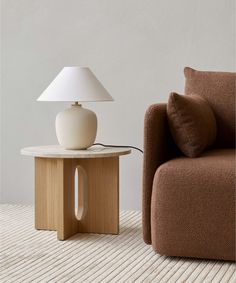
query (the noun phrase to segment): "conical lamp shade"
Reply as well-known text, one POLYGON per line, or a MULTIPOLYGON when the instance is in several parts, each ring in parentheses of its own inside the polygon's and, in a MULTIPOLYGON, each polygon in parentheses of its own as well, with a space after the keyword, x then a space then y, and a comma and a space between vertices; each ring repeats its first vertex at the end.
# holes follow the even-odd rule
POLYGON ((91 71, 88 67, 64 67, 62 70, 41 95, 37 100, 40 101, 69 101, 73 102, 76 101, 80 102, 105 101, 110 101, 114 99, 111 96, 91 71))

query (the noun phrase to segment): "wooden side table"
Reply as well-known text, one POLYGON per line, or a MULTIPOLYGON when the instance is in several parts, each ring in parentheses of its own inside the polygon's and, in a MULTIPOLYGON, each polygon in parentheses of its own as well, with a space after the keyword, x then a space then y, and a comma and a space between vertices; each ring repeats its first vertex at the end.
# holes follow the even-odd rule
POLYGON ((129 154, 131 150, 124 148, 112 148, 92 147, 86 150, 65 150, 57 144, 52 146, 41 146, 25 148, 21 150, 21 154, 35 157, 35 225, 36 229, 51 230, 57 230, 57 235, 59 240, 64 240, 79 232, 114 234, 119 234, 119 156, 129 154), (75 213, 75 192, 74 183, 76 170, 77 168, 79 176, 78 181, 78 208, 75 213))

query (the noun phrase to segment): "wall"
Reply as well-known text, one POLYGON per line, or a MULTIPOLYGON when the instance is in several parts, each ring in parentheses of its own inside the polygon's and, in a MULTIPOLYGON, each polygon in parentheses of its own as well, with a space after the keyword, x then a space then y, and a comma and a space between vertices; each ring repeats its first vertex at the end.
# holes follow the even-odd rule
MULTIPOLYGON (((25 146, 51 144, 57 144, 54 127, 55 114, 70 105, 66 103, 35 102, 37 98, 55 76, 64 66, 79 65, 89 66, 115 99, 115 102, 89 103, 84 105, 97 113, 99 124, 97 142, 120 144, 128 144, 143 147, 143 121, 145 111, 150 104, 167 101, 170 91, 183 92, 183 67, 188 66, 204 70, 220 70, 235 71, 235 0, 181 0, 177 1, 163 0, 42 0, 2 0, 2 30, 1 34, 2 76, 1 109, 1 162, 2 168, 1 191, 1 201, 9 203, 33 203, 33 159, 20 155, 20 149, 25 146)), ((138 152, 133 151, 132 155, 121 158, 120 180, 122 209, 141 209, 142 165, 142 155, 138 152)))

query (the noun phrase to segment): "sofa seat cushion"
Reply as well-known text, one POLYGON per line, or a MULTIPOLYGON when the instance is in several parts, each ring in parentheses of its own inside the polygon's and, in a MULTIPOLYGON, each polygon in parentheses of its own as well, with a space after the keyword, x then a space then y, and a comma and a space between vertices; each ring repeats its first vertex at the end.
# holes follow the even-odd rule
POLYGON ((158 253, 170 256, 178 256, 219 259, 228 260, 235 260, 235 153, 233 149, 217 149, 204 152, 200 157, 193 159, 185 157, 180 157, 170 160, 159 167, 155 174, 153 185, 151 208, 151 228, 152 243, 154 248, 158 253))
POLYGON ((217 124, 217 131, 216 146, 223 148, 235 148, 235 105, 236 83, 236 73, 230 72, 216 72, 198 71, 187 67, 183 70, 186 78, 185 85, 185 94, 190 95, 195 94, 203 97, 209 104, 214 112, 217 124))

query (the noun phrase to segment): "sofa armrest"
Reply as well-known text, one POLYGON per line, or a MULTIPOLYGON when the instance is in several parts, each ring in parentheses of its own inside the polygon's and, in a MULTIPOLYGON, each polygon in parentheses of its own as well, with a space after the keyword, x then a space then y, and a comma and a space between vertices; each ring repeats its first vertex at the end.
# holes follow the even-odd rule
POLYGON ((168 125, 167 114, 166 110, 167 104, 152 104, 147 110, 145 115, 144 128, 144 149, 143 172, 143 187, 142 210, 143 234, 143 239, 147 244, 151 244, 151 225, 150 221, 151 205, 152 188, 154 175, 158 167, 165 162, 169 160, 178 154, 178 150, 171 137, 168 125))

